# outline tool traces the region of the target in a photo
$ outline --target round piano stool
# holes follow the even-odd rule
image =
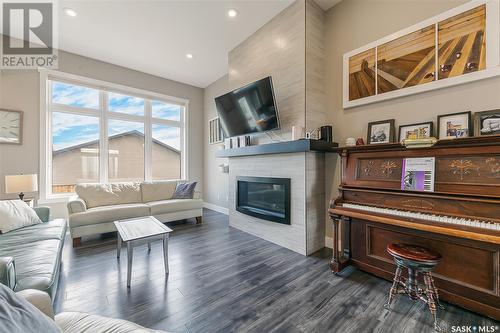
[[[388,300],[385,306],[389,310],[394,297],[398,294],[406,294],[413,300],[422,300],[427,304],[434,320],[434,329],[441,332],[437,318],[437,310],[436,305],[443,309],[444,308],[439,301],[438,291],[434,284],[434,281],[431,272],[442,258],[440,254],[427,248],[411,244],[393,243],[387,246],[388,253],[392,255],[396,265],[396,269],[392,287],[391,287]],[[421,274],[425,285],[425,289],[418,287],[418,278]],[[408,277],[406,281],[402,275],[403,269],[407,270]]]

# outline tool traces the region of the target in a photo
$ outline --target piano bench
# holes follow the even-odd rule
[[[392,286],[390,290],[389,297],[385,307],[389,310],[394,297],[398,294],[406,294],[413,300],[422,300],[427,304],[434,320],[434,327],[436,331],[441,331],[437,319],[437,312],[436,305],[443,309],[445,308],[440,304],[437,288],[435,287],[433,278],[431,272],[435,266],[439,263],[442,257],[439,253],[424,247],[410,244],[392,243],[387,246],[388,253],[392,255],[397,266]],[[423,289],[418,286],[418,279],[419,273],[423,278],[426,287]],[[405,280],[402,275],[403,269],[407,269],[408,278]]]

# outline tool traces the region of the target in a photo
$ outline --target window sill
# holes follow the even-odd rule
[[[65,203],[69,202],[74,195],[69,195],[65,196],[51,196],[43,199],[39,199],[37,202],[38,205],[50,204]]]

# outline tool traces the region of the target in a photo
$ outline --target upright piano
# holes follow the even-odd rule
[[[451,140],[440,140],[434,146],[426,148],[408,149],[398,143],[338,148],[341,159],[341,183],[339,189],[339,196],[330,202],[329,212],[334,228],[331,268],[336,274],[350,264],[387,280],[392,280],[395,268],[392,258],[386,251],[387,244],[394,242],[411,243],[431,248],[439,252],[444,257],[433,273],[442,299],[500,321],[500,136],[484,136]],[[435,179],[433,192],[401,191],[402,165],[404,158],[435,157]]]

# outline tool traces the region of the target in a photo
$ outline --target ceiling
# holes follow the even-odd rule
[[[315,1],[322,9],[326,11],[342,1],[343,0],[315,0]]]
[[[59,28],[60,36],[59,42],[60,49],[151,74],[203,88],[227,73],[228,67],[228,52],[248,37],[290,4],[294,0],[244,0],[226,1],[204,0],[177,1],[139,0],[110,0],[104,1],[90,0],[64,1],[60,2]],[[62,12],[66,6],[77,11],[77,17],[70,17]],[[238,13],[237,17],[232,19],[227,16],[227,10],[235,8]],[[193,55],[192,60],[186,57],[187,52]]]

